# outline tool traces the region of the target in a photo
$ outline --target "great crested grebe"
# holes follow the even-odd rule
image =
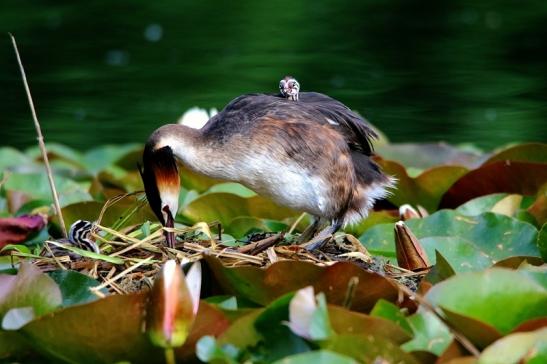
[[[372,151],[371,140],[377,136],[361,117],[339,102],[325,95],[317,93],[300,93],[301,102],[290,102],[276,95],[250,94],[241,96],[233,100],[219,113],[210,119],[202,129],[193,129],[183,125],[173,124],[166,125],[153,132],[145,146],[141,174],[150,206],[164,226],[173,227],[174,217],[177,213],[180,181],[175,158],[187,167],[197,172],[214,178],[238,182],[284,206],[310,213],[315,220],[302,235],[307,239],[313,236],[324,220],[330,224],[306,245],[307,249],[312,250],[322,246],[343,225],[357,222],[366,216],[375,200],[386,197],[388,188],[393,186],[393,179],[383,174],[377,164],[371,159]],[[165,232],[169,247],[174,247],[175,239],[174,232]]]
[[[298,101],[299,97],[300,84],[298,82],[294,77],[290,76],[286,76],[280,81],[279,86],[280,95],[285,98],[292,101]]]

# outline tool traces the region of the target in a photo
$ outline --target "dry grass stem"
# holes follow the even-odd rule
[[[55,185],[53,175],[49,161],[46,148],[41,130],[40,124],[38,120],[30,90],[27,80],[26,75],[18,49],[14,36],[9,34],[11,38],[16,55],[26,93],[31,111],[37,134],[37,139],[44,163],[52,194],[54,204],[57,215],[58,215],[61,228],[64,238],[67,238],[67,231],[63,217],[58,195]]]

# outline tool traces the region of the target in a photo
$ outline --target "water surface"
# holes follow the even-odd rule
[[[0,6],[0,31],[12,31],[17,37],[46,139],[85,149],[104,143],[144,142],[151,131],[162,124],[175,121],[186,109],[193,106],[221,108],[234,97],[247,92],[274,92],[279,78],[288,73],[298,77],[303,89],[327,93],[363,114],[394,141],[422,141],[443,140],[455,143],[472,143],[486,149],[516,141],[547,141],[547,95],[547,2],[538,0],[522,1],[412,1],[408,0],[318,1],[247,1],[213,2],[124,0],[120,1],[45,1],[3,0]],[[35,143],[33,125],[8,35],[0,37],[0,125],[2,129],[2,144],[23,148]]]

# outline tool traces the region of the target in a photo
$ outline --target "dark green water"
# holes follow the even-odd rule
[[[221,108],[239,94],[259,91],[274,92],[282,75],[293,74],[300,80],[303,89],[327,93],[362,113],[388,135],[392,141],[421,141],[444,140],[456,143],[473,143],[487,149],[513,141],[547,141],[547,1],[448,1],[374,0],[352,1],[231,1],[227,2],[189,1],[42,1],[2,0],[0,6],[0,83],[0,118],[2,145],[25,147],[35,142],[33,126],[7,31],[13,32],[17,37],[46,140],[60,142],[82,149],[105,143],[142,142],[159,125],[174,121],[190,106]]]

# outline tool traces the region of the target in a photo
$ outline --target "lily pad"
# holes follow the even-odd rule
[[[467,316],[491,325],[502,333],[506,334],[523,322],[547,315],[547,289],[536,281],[519,271],[496,268],[492,268],[481,272],[473,272],[457,275],[432,287],[427,294],[426,298],[433,304],[460,315]],[[494,307],[503,307],[503,309],[491,309]]]
[[[510,193],[524,195],[536,195],[547,179],[547,164],[541,163],[523,162],[509,161],[511,162],[498,161],[484,165],[477,169],[471,171],[456,181],[445,193],[440,204],[440,208],[454,208],[474,198],[495,193]]]
[[[61,305],[62,300],[61,291],[55,282],[48,276],[40,271],[40,269],[28,262],[22,262],[16,276],[8,275],[0,275],[0,318],[7,313],[8,309],[26,307],[32,307],[35,316],[40,316],[52,311]]]
[[[11,169],[10,167],[14,167],[27,166],[32,164],[31,158],[30,158],[23,153],[13,148],[9,147],[0,147],[0,171],[3,171]]]
[[[68,307],[33,321],[21,329],[33,349],[50,357],[69,362],[88,363],[110,363],[124,361],[135,363],[150,363],[157,362],[157,358],[163,357],[163,352],[152,345],[142,330],[142,325],[147,298],[146,293],[125,295],[113,295],[90,303]],[[192,329],[185,345],[176,351],[177,357],[184,361],[193,358],[195,344],[198,338],[204,335],[218,335],[225,330],[228,322],[221,312],[205,302],[201,302],[195,324]]]
[[[537,363],[544,363],[547,359],[547,328],[543,328],[536,331],[523,333],[517,333],[509,335],[497,341],[484,350],[480,356],[478,364],[518,363],[532,363],[532,360],[537,360]]]
[[[228,224],[234,219],[241,216],[250,216],[258,218],[262,218],[278,220],[288,217],[297,215],[298,213],[290,209],[279,206],[268,200],[259,196],[244,198],[231,193],[219,192],[221,193],[208,193],[197,198],[187,205],[181,213],[186,217],[193,222],[204,221],[210,222],[217,220],[224,224]]]
[[[474,271],[486,268],[498,261],[513,256],[539,256],[537,241],[538,232],[533,225],[506,216],[488,212],[477,216],[464,216],[452,210],[441,210],[425,218],[419,219],[413,219],[406,222],[408,226],[419,240],[432,264],[436,262],[435,250],[439,251],[457,272]],[[387,257],[392,259],[396,257],[393,236],[393,224],[381,224],[370,229],[359,239],[370,252]]]
[[[344,355],[351,357],[357,360],[361,363],[374,363],[374,361],[382,359],[390,363],[397,363],[418,364],[418,361],[409,354],[405,352],[398,346],[386,338],[370,335],[340,335],[334,337],[322,346],[325,349]]]
[[[12,173],[9,177],[3,187],[8,191],[13,191],[22,192],[34,199],[43,199],[52,202],[51,192],[48,179],[45,173],[37,174],[30,174]],[[65,206],[72,203],[91,200],[92,199],[85,187],[69,179],[58,176],[54,176],[55,183],[59,197],[61,206]]]
[[[67,270],[58,270],[49,273],[49,275],[59,286],[61,290],[63,299],[62,305],[66,307],[71,305],[87,303],[98,299],[98,297],[90,291],[90,288],[94,287],[100,284],[98,281],[84,274],[75,271]],[[105,291],[102,293],[106,293],[106,289]]]
[[[385,160],[380,160],[379,162],[385,173],[393,176],[397,178],[397,188],[393,190],[391,196],[387,199],[398,207],[404,204],[418,205],[422,206],[431,212],[436,210],[442,197],[457,180],[468,172],[468,168],[457,166],[442,166],[429,169],[423,172],[415,178],[409,176],[404,167],[396,162]]]
[[[454,165],[472,168],[479,167],[481,156],[477,153],[463,150],[442,142],[440,143],[407,143],[387,144],[379,145],[375,150],[382,158],[396,161],[407,167],[426,169],[442,165]]]
[[[318,350],[320,351],[315,351],[293,355],[284,358],[278,361],[274,362],[274,364],[306,364],[310,363],[319,364],[357,364],[358,362],[350,357],[343,355],[327,350]]]
[[[524,162],[547,163],[547,144],[541,143],[530,143],[526,144],[522,144],[510,147],[497,153],[484,162],[485,165],[499,161],[519,161]]]
[[[97,147],[86,152],[83,157],[82,161],[88,171],[94,174],[96,174],[101,171],[114,164],[123,157],[128,154],[135,151],[139,151],[143,148],[137,144],[127,144],[125,145],[105,145]],[[135,164],[133,168],[137,168]]]
[[[230,268],[223,266],[219,260],[211,256],[206,256],[205,259],[215,278],[225,294],[234,294],[261,305],[266,305],[282,295],[289,293],[310,285],[314,287],[315,292],[325,292],[328,303],[342,305],[348,287],[348,283],[352,277],[357,277],[359,282],[355,289],[355,295],[351,307],[352,311],[369,312],[380,297],[392,302],[397,299],[398,292],[395,286],[386,278],[378,274],[367,271],[350,262],[340,262],[327,267],[320,267],[308,262],[296,261],[279,261],[265,269],[256,267],[238,267]]]
[[[404,350],[409,352],[416,351],[425,351],[430,352],[438,356],[449,346],[453,338],[453,336],[448,329],[445,324],[441,322],[438,318],[431,313],[426,311],[421,311],[407,318],[408,323],[412,329],[414,335],[413,339],[401,346]]]

